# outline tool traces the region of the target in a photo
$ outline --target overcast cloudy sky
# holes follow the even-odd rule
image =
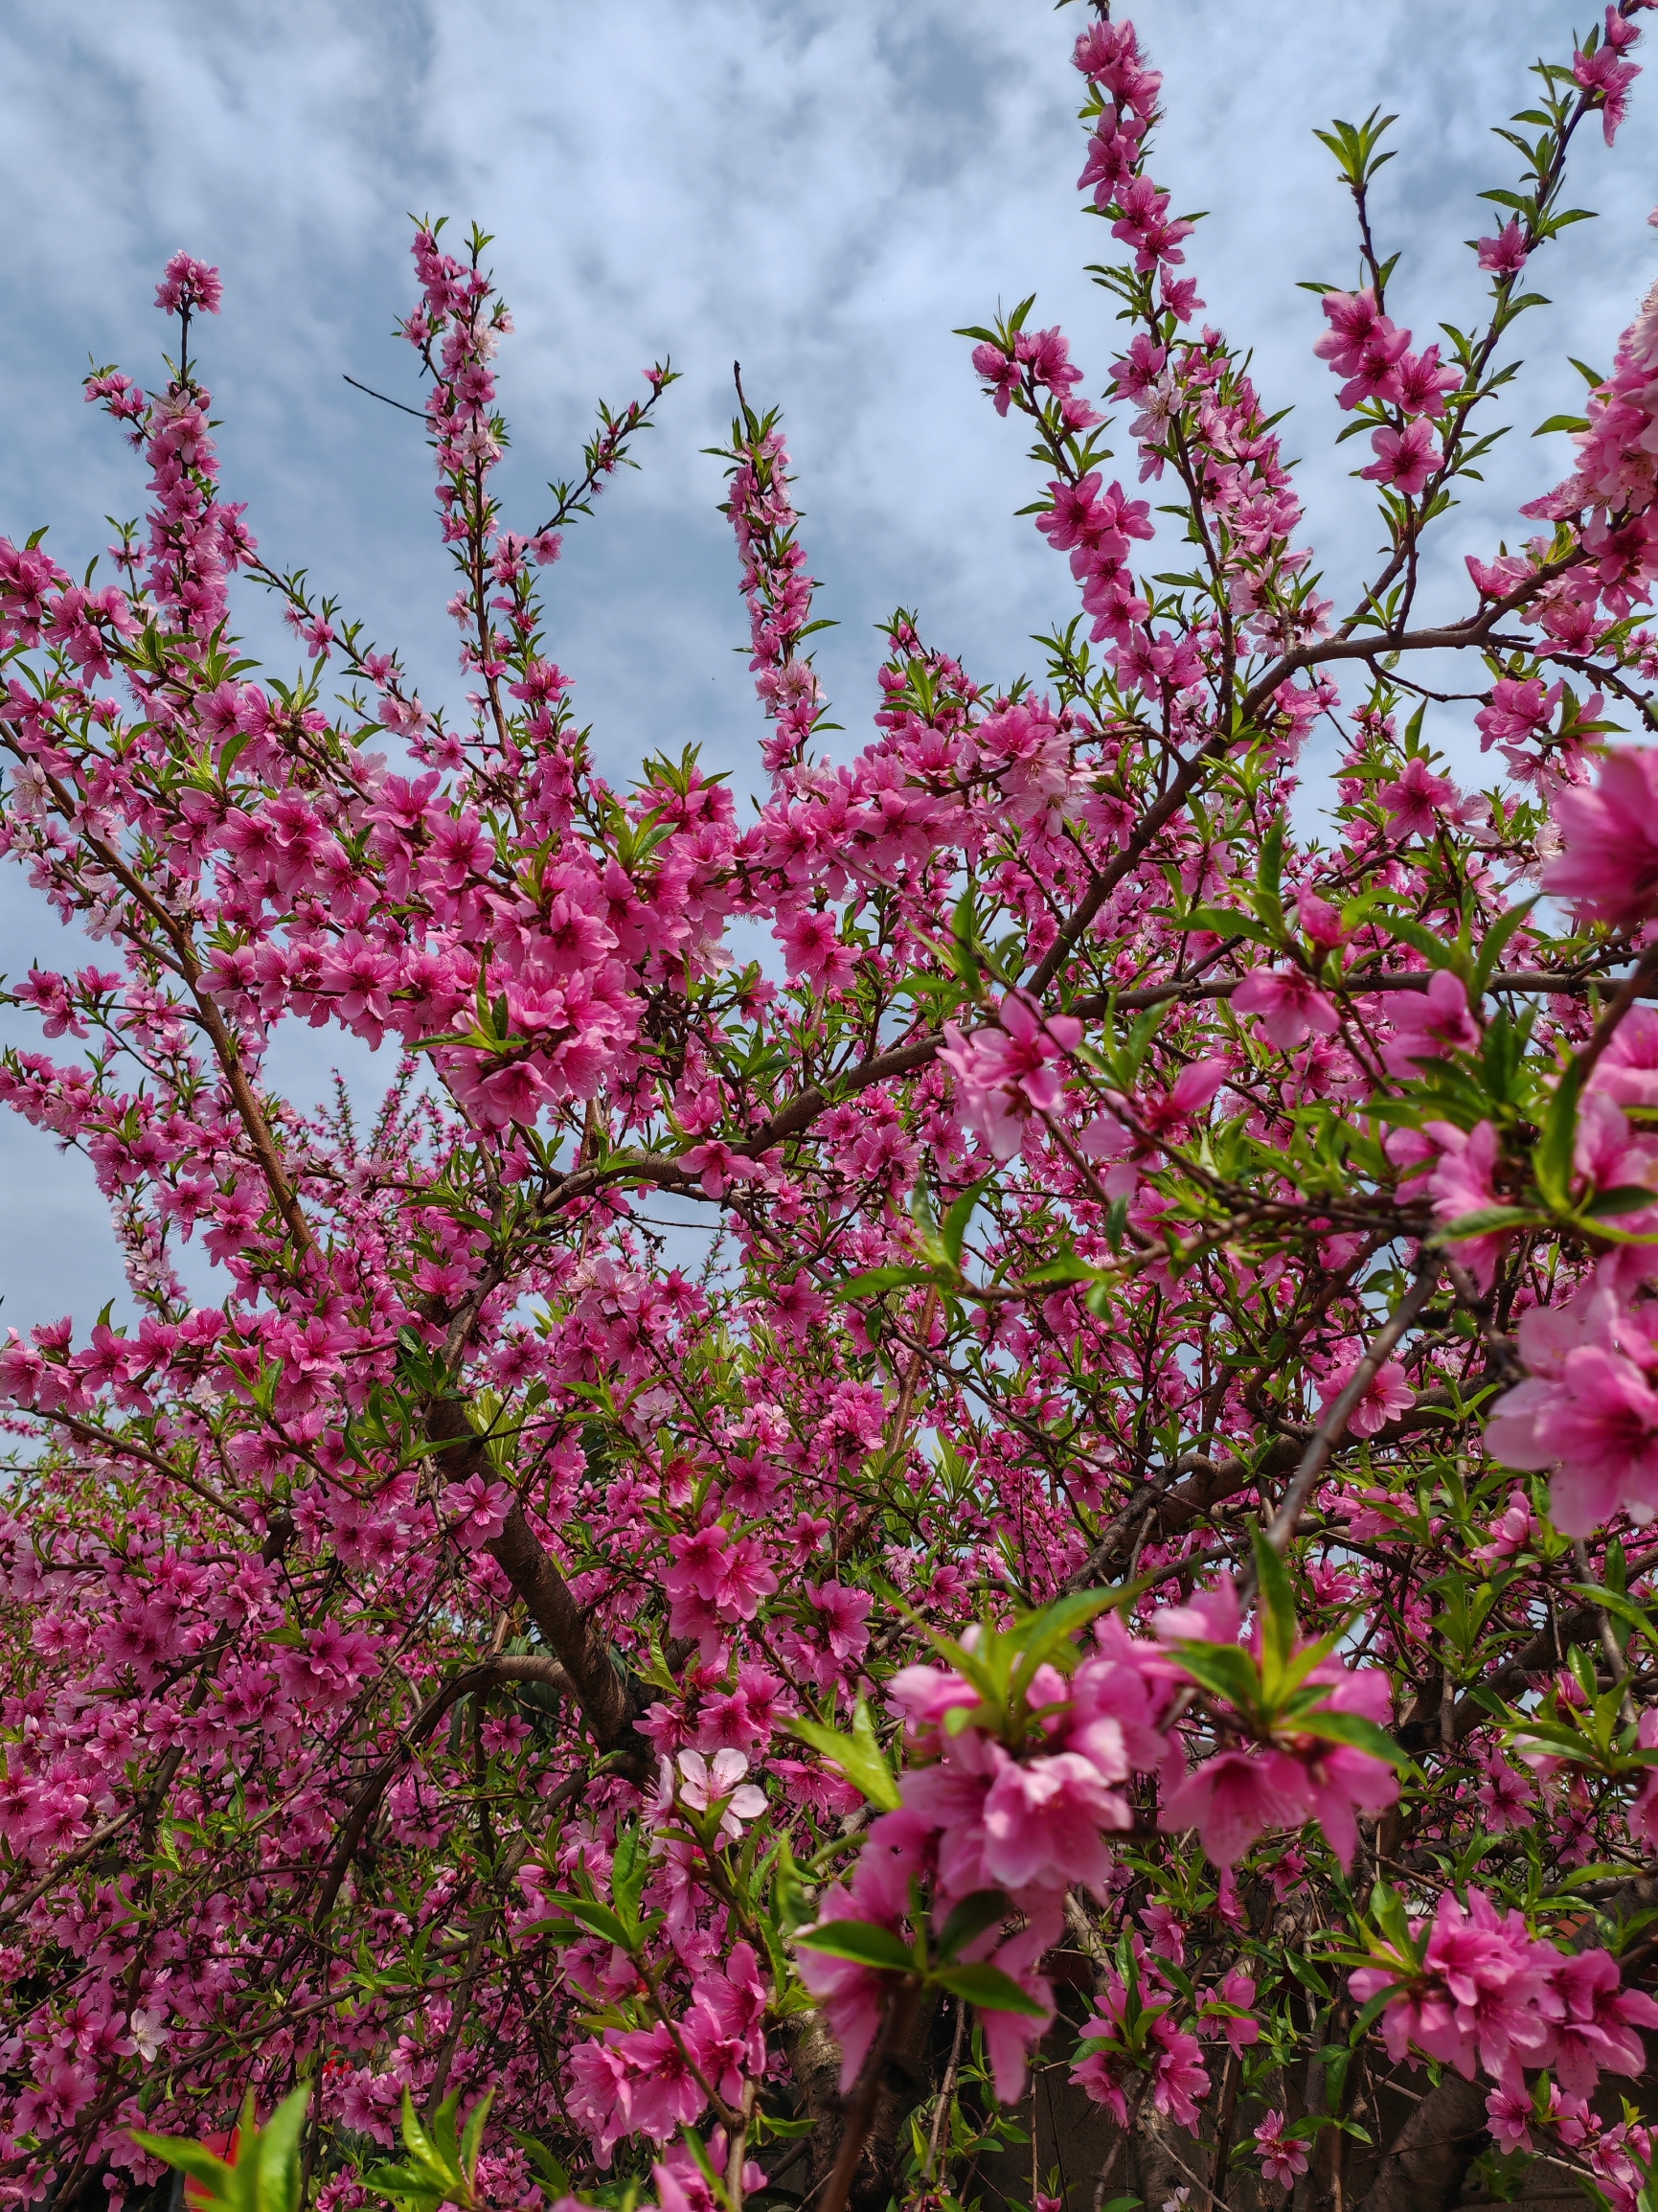
[[[691,741],[747,786],[757,741],[717,463],[702,454],[728,421],[734,356],[752,399],[784,404],[828,634],[819,657],[851,746],[874,697],[874,624],[902,602],[985,679],[1032,666],[1031,633],[1068,612],[1065,569],[1012,513],[1037,491],[1016,433],[979,399],[955,328],[1035,290],[1041,322],[1062,321],[1096,390],[1116,346],[1109,307],[1083,271],[1110,241],[1075,212],[1081,147],[1067,53],[1080,11],[1021,0],[12,0],[0,17],[0,530],[16,537],[48,521],[57,558],[78,566],[141,501],[133,457],[79,394],[88,355],[151,377],[164,325],[149,304],[159,264],[179,245],[223,269],[226,310],[202,335],[230,485],[269,558],[308,569],[410,661],[428,698],[459,691],[419,425],[348,388],[344,374],[413,399],[413,355],[388,332],[409,302],[408,212],[480,220],[519,329],[501,364],[515,443],[505,470],[521,523],[540,519],[539,485],[571,472],[596,397],[624,400],[661,353],[685,371],[630,474],[572,536],[552,586],[556,643],[610,772]],[[1573,16],[1559,0],[1147,0],[1137,15],[1169,107],[1154,170],[1182,210],[1211,210],[1188,251],[1212,320],[1251,345],[1270,402],[1290,404],[1312,540],[1338,584],[1351,584],[1375,541],[1374,514],[1331,446],[1334,384],[1309,353],[1321,319],[1296,280],[1355,281],[1349,211],[1311,128],[1381,103],[1402,117],[1377,198],[1383,238],[1404,248],[1394,310],[1418,327],[1472,319],[1480,290],[1465,241],[1494,220],[1478,191],[1511,181],[1514,157],[1487,132],[1527,100],[1530,59],[1569,57]],[[1438,577],[1454,589],[1463,551],[1489,549],[1565,456],[1526,433],[1582,391],[1564,355],[1602,362],[1658,264],[1654,105],[1645,81],[1616,149],[1581,138],[1575,199],[1601,212],[1533,266],[1554,306],[1522,325],[1530,371],[1486,487],[1452,526]],[[0,1129],[0,1324],[125,1304],[102,1205],[83,1168],[8,1117]],[[64,959],[54,924],[9,870],[0,871],[0,969]],[[307,1092],[327,1074],[327,1056],[293,1067]],[[268,613],[248,607],[249,632],[270,639]]]

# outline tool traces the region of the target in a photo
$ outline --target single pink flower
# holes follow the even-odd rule
[[[1437,824],[1437,815],[1456,795],[1456,787],[1447,779],[1434,775],[1423,756],[1411,755],[1397,778],[1377,787],[1376,796],[1390,816],[1396,832],[1401,837],[1431,835]]]
[[[1623,747],[1607,753],[1593,789],[1570,787],[1557,793],[1554,810],[1561,840],[1560,855],[1544,870],[1544,889],[1573,903],[1581,920],[1605,922],[1616,927],[1632,927],[1658,910],[1658,750]]]
[[[1368,469],[1359,469],[1359,473],[1377,485],[1389,485],[1414,498],[1440,465],[1440,452],[1428,416],[1418,416],[1402,429],[1372,429],[1371,449],[1375,456]]]
[[[1517,216],[1512,217],[1492,237],[1480,239],[1477,248],[1479,267],[1499,277],[1515,275],[1523,266],[1530,253]]]
[[[1348,1420],[1348,1432],[1361,1438],[1374,1435],[1389,1422],[1415,1402],[1415,1395],[1399,1363],[1388,1361],[1374,1373]],[[1328,1409],[1347,1387],[1359,1364],[1355,1361],[1332,1371],[1319,1385],[1322,1403]]]
[[[1128,1828],[1132,1819],[1126,1801],[1108,1787],[1096,1767],[1078,1753],[1066,1752],[1019,1764],[1001,1756],[1000,1769],[984,1802],[984,1862],[998,1884],[1014,1890],[1034,1886],[1062,1890],[1077,1882],[1103,1896],[1111,1860],[1101,1832]]]
[[[1333,1004],[1303,969],[1292,968],[1284,969],[1254,969],[1238,984],[1231,1000],[1237,1012],[1254,1015],[1267,1040],[1279,1051],[1292,1050],[1311,1035],[1331,1036],[1339,1029],[1339,1016]]]
[[[1309,2170],[1306,2145],[1299,2138],[1285,2134],[1285,2122],[1283,2113],[1270,2110],[1253,2132],[1260,2149],[1258,2153],[1265,2180],[1287,2187]]]
[[[1233,1866],[1261,1834],[1273,1827],[1300,1826],[1306,1813],[1302,1777],[1295,1762],[1283,1754],[1227,1750],[1202,1763],[1165,1799],[1158,1824],[1168,1834],[1195,1826],[1205,1853],[1219,1867]]]

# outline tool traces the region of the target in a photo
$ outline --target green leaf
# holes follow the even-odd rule
[[[649,1848],[640,1822],[634,1822],[619,1833],[611,1872],[611,1889],[619,1919],[630,1928],[637,1928],[641,1897],[650,1867]]]
[[[893,1265],[863,1271],[846,1279],[835,1286],[833,1295],[844,1300],[865,1299],[878,1296],[893,1288],[931,1284],[939,1280],[933,1268]]]
[[[937,1938],[937,1950],[939,1957],[947,1962],[967,1944],[1007,1918],[1011,1908],[1007,1895],[996,1887],[972,1892],[960,1901],[950,1913]]]
[[[1282,934],[1285,928],[1281,891],[1285,832],[1285,816],[1280,811],[1270,822],[1261,844],[1260,864],[1252,896],[1256,912],[1268,926]]]
[[[474,2179],[483,2132],[496,2092],[491,2088],[484,2093],[468,2113],[460,2146],[460,2167],[469,2182]]]
[[[298,2212],[301,2191],[299,2146],[309,2096],[309,2085],[302,2085],[280,2104],[263,2131],[254,2123],[255,2102],[251,2090],[244,2101],[238,2129],[236,2163],[230,2163],[199,2141],[133,2132],[134,2142],[196,2181],[210,2205],[226,2207],[228,2212]]]
[[[908,1973],[917,1971],[914,1953],[897,1933],[876,1924],[842,1918],[803,1930],[795,1938],[798,1946],[884,1971]]]
[[[1533,1156],[1533,1171],[1538,1188],[1549,1204],[1562,1210],[1569,1204],[1579,1096],[1583,1079],[1580,1062],[1575,1059],[1561,1075],[1546,1113]]]
[[[1539,1225],[1541,1218],[1529,1209],[1498,1205],[1475,1210],[1458,1217],[1443,1226],[1426,1242],[1438,1245],[1527,1225]]]
[[[1549,418],[1532,433],[1533,437],[1560,431],[1571,432],[1581,432],[1587,430],[1589,426],[1587,419],[1564,414],[1556,414]]]
[[[1401,1957],[1409,1956],[1413,1950],[1407,1912],[1403,1902],[1390,1883],[1378,1879],[1373,1886],[1370,1905],[1372,1918],[1381,1934]]]
[[[959,1272],[962,1263],[962,1254],[966,1233],[980,1199],[992,1178],[985,1178],[975,1183],[950,1205],[940,1226],[940,1239],[949,1262]]]
[[[1658,1205],[1658,1192],[1641,1185],[1617,1185],[1598,1192],[1583,1212],[1591,1219],[1609,1218]]]
[[[984,2010],[1013,2013],[1035,2018],[1048,2018],[1050,2008],[1033,2000],[1007,1973],[986,1962],[939,1969],[930,1978],[952,1994]]]
[[[854,1712],[852,1734],[845,1735],[822,1723],[799,1719],[788,1722],[788,1731],[838,1766],[851,1783],[872,1803],[884,1812],[896,1811],[901,1803],[898,1788],[876,1738],[865,1702],[861,1699]]]
[[[1101,1279],[1101,1270],[1085,1262],[1073,1252],[1065,1254],[1021,1279],[1026,1286],[1077,1282],[1094,1282]]]
[[[1203,1643],[1184,1643],[1179,1648],[1183,1666],[1202,1687],[1217,1695],[1240,1712],[1253,1712],[1261,1703],[1261,1682],[1252,1657],[1238,1647]]]
[[[1060,1647],[1068,1644],[1078,1630],[1123,1599],[1121,1590],[1095,1589],[1072,1593],[1023,1621],[1016,1634],[1020,1658],[1010,1678],[1010,1696],[1024,1697],[1039,1666],[1058,1655]]]
[[[549,1902],[591,1931],[626,1951],[636,1947],[638,1930],[628,1928],[615,1912],[597,1902],[563,1893],[549,1893]]]
[[[1200,906],[1180,917],[1181,925],[1188,930],[1215,935],[1223,938],[1240,936],[1273,949],[1282,947],[1282,935],[1249,915],[1237,910],[1211,906]]]
[[[1617,1618],[1635,1630],[1651,1637],[1654,1631],[1652,1620],[1623,1593],[1592,1585],[1572,1585],[1574,1592]]]
[[[193,2139],[153,2134],[134,2129],[130,2137],[139,2147],[203,2184],[215,2202],[226,2201],[228,2196],[227,2184],[234,2172],[225,2160],[202,2143]]]
[[[1269,1665],[1264,1671],[1268,1695],[1288,1664],[1298,1635],[1293,1587],[1285,1561],[1271,1545],[1258,1523],[1252,1523],[1250,1532],[1263,1620],[1263,1650]]]
[[[1358,1715],[1320,1708],[1307,1713],[1295,1715],[1293,1725],[1298,1730],[1327,1740],[1345,1744],[1384,1761],[1399,1770],[1410,1767],[1414,1762],[1390,1736],[1376,1724]]]

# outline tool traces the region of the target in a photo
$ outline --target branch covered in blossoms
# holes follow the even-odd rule
[[[126,1298],[6,1333],[0,1388],[12,1468],[0,1513],[0,2193],[8,2205],[157,2204],[175,2166],[201,2201],[261,2212],[629,2210],[1143,2205],[1441,2212],[1547,2159],[1616,2212],[1646,2202],[1658,1824],[1658,762],[1649,605],[1658,567],[1658,309],[1649,294],[1573,419],[1574,467],[1500,546],[1466,540],[1457,491],[1502,431],[1533,264],[1580,216],[1564,194],[1577,132],[1617,137],[1636,81],[1640,0],[1621,0],[1566,57],[1539,63],[1473,253],[1484,320],[1418,339],[1372,201],[1388,123],[1321,132],[1356,217],[1355,260],[1306,317],[1385,546],[1344,613],[1316,567],[1276,405],[1198,296],[1201,232],[1153,168],[1164,84],[1130,22],[1096,9],[1075,43],[1084,201],[1115,325],[1072,333],[1023,304],[962,333],[995,419],[1030,435],[1033,523],[1068,602],[1032,678],[974,670],[902,607],[883,628],[869,731],[838,748],[809,645],[823,624],[781,413],[744,398],[720,453],[758,707],[754,807],[690,751],[601,775],[545,603],[556,561],[675,380],[664,362],[599,427],[545,518],[509,527],[496,361],[512,326],[477,234],[417,226],[411,313],[466,711],[305,572],[271,568],[221,480],[200,332],[226,307],[217,272],[180,253],[156,296],[178,333],[157,390],[110,366],[85,382],[147,472],[147,513],[78,579],[34,536],[0,541],[0,850],[64,928],[64,959],[10,975],[0,1100],[78,1156],[109,1209]],[[307,1029],[378,1054],[378,1091],[306,1108],[282,1084]],[[296,658],[263,668],[238,634],[250,584],[281,603]]]

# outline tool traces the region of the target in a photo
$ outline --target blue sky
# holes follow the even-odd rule
[[[406,656],[428,698],[459,692],[420,426],[351,390],[343,375],[413,399],[413,357],[388,331],[410,299],[407,213],[443,213],[494,231],[493,262],[519,327],[501,363],[515,441],[505,473],[528,522],[546,478],[570,473],[598,395],[624,400],[662,352],[686,372],[629,474],[572,537],[552,583],[552,631],[609,772],[690,741],[749,787],[757,738],[717,464],[702,454],[728,421],[734,356],[752,399],[784,404],[827,632],[819,662],[852,746],[874,700],[874,625],[900,602],[989,681],[1033,666],[1030,634],[1070,612],[1065,571],[1014,511],[1038,491],[1017,434],[979,399],[955,328],[1035,290],[1040,321],[1062,321],[1096,391],[1117,344],[1108,303],[1083,274],[1108,239],[1075,211],[1081,149],[1067,52],[1081,13],[1033,0],[12,0],[0,22],[0,182],[11,217],[0,243],[0,530],[15,537],[47,521],[58,559],[79,567],[141,501],[133,457],[79,394],[88,354],[151,378],[164,327],[149,303],[160,263],[179,245],[223,268],[226,311],[203,335],[229,486],[271,559],[300,564]],[[1465,241],[1493,221],[1476,192],[1511,181],[1512,158],[1487,131],[1528,99],[1527,61],[1568,54],[1573,16],[1557,0],[1150,1],[1136,13],[1170,111],[1154,167],[1181,210],[1211,210],[1188,250],[1211,319],[1257,350],[1257,375],[1304,467],[1309,537],[1344,596],[1377,539],[1373,509],[1333,446],[1334,383],[1311,355],[1319,311],[1297,279],[1355,280],[1350,216],[1312,126],[1380,103],[1402,116],[1376,200],[1386,245],[1405,248],[1393,308],[1419,329],[1473,317],[1480,290]],[[1533,266],[1554,306],[1520,327],[1530,370],[1487,483],[1447,532],[1439,587],[1461,591],[1461,556],[1515,532],[1514,508],[1560,471],[1561,443],[1526,434],[1581,393],[1566,353],[1601,362],[1658,266],[1654,101],[1645,79],[1614,153],[1581,138],[1576,202],[1601,211]],[[0,1122],[0,1326],[125,1302],[102,1207],[85,1169],[10,1118]],[[74,957],[15,871],[0,869],[0,968]],[[313,1096],[339,1051],[307,1036],[291,1074]],[[248,631],[288,657],[263,608],[247,607]]]

